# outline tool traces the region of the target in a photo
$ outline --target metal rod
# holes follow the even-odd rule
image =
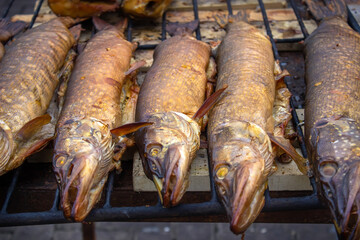
[[[164,41],[166,38],[166,26],[167,22],[166,17],[167,13],[166,10],[163,14],[162,19],[162,28],[161,37],[161,41]],[[155,46],[156,48],[156,45]]]
[[[139,49],[145,50],[150,49],[155,49],[158,44],[147,44],[143,45],[140,45],[136,48]]]
[[[82,234],[83,240],[94,240],[96,239],[95,232],[95,223],[89,222],[91,223],[82,223]]]
[[[11,0],[8,5],[4,12],[3,11],[2,18],[8,17],[7,16],[15,0]]]
[[[305,38],[306,38],[310,35],[309,34],[300,15],[294,2],[294,0],[289,0],[290,2],[291,7],[292,7],[297,19],[299,24],[304,37]]]
[[[39,12],[44,1],[45,0],[40,0],[33,15],[32,19],[29,25],[29,29],[31,29],[33,26],[39,13]]]
[[[21,166],[15,170],[13,177],[11,181],[11,183],[8,189],[6,197],[0,213],[2,214],[6,214],[7,212],[7,208],[10,201],[10,199],[14,191],[16,184],[18,180],[19,175],[22,168]]]
[[[232,7],[231,2],[231,0],[226,0],[228,12],[228,15],[231,16],[233,15]]]
[[[103,207],[106,208],[111,208],[111,203],[110,203],[112,191],[113,190],[113,186],[115,174],[115,171],[113,171],[109,174],[108,181],[106,191],[106,198],[105,203]]]
[[[197,40],[201,40],[200,25],[200,23],[198,11],[198,7],[197,0],[193,0],[193,5],[194,19],[199,21],[199,24],[197,28],[196,29],[196,38]]]
[[[60,198],[60,191],[58,187],[56,190],[53,204],[50,210],[51,211],[57,211],[58,209]]]
[[[305,38],[291,38],[289,39],[275,39],[273,40],[277,43],[297,43],[305,40]]]
[[[130,19],[128,20],[127,35],[127,39],[130,43],[132,40],[132,25],[133,27],[132,20]]]

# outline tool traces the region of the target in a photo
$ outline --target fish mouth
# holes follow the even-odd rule
[[[83,221],[97,201],[100,196],[101,191],[103,184],[104,186],[105,181],[102,181],[98,184],[94,186],[94,183],[93,183],[97,166],[97,162],[90,158],[85,156],[81,156],[75,158],[69,165],[66,175],[61,179],[66,180],[62,183],[64,187],[62,193],[62,201],[61,201],[65,217],[72,219],[78,222]]]
[[[348,167],[344,166],[340,167],[335,175],[328,181],[321,180],[320,185],[323,196],[327,201],[333,216],[335,225],[339,239],[360,239],[360,226],[359,228],[360,216],[360,162],[357,162]]]
[[[0,121],[0,176],[7,172],[7,166],[9,162],[13,149],[14,144],[12,134],[10,129],[4,122]]]
[[[234,174],[229,174],[222,183],[222,187],[219,192],[219,183],[218,186],[218,191],[226,209],[230,222],[230,230],[236,234],[241,234],[245,232],[248,227],[252,224],[263,208],[265,201],[264,192],[266,188],[266,183],[263,183],[261,177],[263,170],[261,163],[257,162],[244,161],[231,170]]]
[[[164,159],[166,165],[164,169],[164,177],[160,178],[153,173],[153,179],[156,187],[158,191],[160,200],[161,200],[164,207],[170,207],[178,205],[188,186],[189,158],[189,154],[184,144],[174,144],[169,147]]]

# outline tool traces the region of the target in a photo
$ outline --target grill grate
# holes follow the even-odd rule
[[[157,204],[153,206],[125,207],[112,207],[110,202],[114,184],[115,172],[111,172],[109,175],[105,192],[105,202],[103,206],[93,210],[85,220],[89,222],[104,221],[144,221],[148,219],[153,219],[184,217],[219,215],[225,216],[225,210],[218,201],[212,176],[211,165],[209,161],[209,171],[211,191],[211,199],[205,202],[184,204],[168,209],[163,208],[159,199]],[[53,203],[51,209],[47,211],[39,212],[7,213],[8,206],[15,189],[22,167],[15,170],[4,202],[0,214],[0,226],[32,225],[39,224],[66,223],[71,221],[64,218],[62,211],[58,208],[60,197],[59,189],[56,190]],[[271,198],[267,188],[265,195],[266,202],[262,212],[322,209],[323,207],[318,199],[316,192],[315,180],[311,177],[310,181],[313,188],[312,194],[307,196],[282,198]],[[273,38],[263,1],[259,0],[259,2],[267,34],[271,41],[275,59],[279,60],[280,56],[275,43],[292,43],[302,41],[309,35],[295,5],[294,0],[289,0],[290,4],[294,11],[304,37],[295,39],[275,39]],[[298,117],[295,111],[292,111],[292,118],[298,134],[301,147],[302,154],[307,157],[303,134]],[[42,4],[44,0],[40,0],[33,15],[29,28],[32,27],[37,17]],[[166,40],[166,11],[162,18],[162,27],[161,40]],[[133,21],[129,20],[127,35],[127,40],[132,41],[132,35]],[[193,5],[194,19],[199,20],[197,0],[193,0]],[[154,44],[139,45],[137,49],[153,49],[158,45]],[[4,18],[8,13],[15,0],[11,0],[3,14]],[[226,0],[229,15],[233,15],[231,0]],[[200,26],[196,30],[196,39],[201,40]],[[294,110],[294,100],[291,98],[291,108]]]

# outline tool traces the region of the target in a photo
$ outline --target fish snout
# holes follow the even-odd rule
[[[334,210],[339,213],[336,225],[336,228],[340,239],[359,239],[360,237],[359,217],[360,211],[360,162],[356,162],[344,170],[343,172],[340,168],[338,172],[333,178],[332,181],[333,185],[336,189],[336,194],[333,193],[327,194],[327,198],[332,197],[332,199],[327,199],[334,202],[333,206],[337,206],[338,210]]]
[[[91,194],[93,185],[94,176],[97,169],[98,163],[93,159],[84,155],[75,157],[69,165],[66,175],[66,177],[62,176],[63,184],[64,188],[62,190],[62,204],[65,216],[72,219],[76,221],[81,221],[85,218],[92,208],[92,207],[95,202]]]
[[[174,144],[169,147],[166,155],[165,156],[165,163],[167,163],[165,167],[163,182],[163,187],[161,190],[162,199],[164,207],[170,207],[178,205],[188,186],[188,174],[190,165],[189,153],[186,145],[182,144]]]
[[[220,192],[220,194],[229,196],[222,196],[221,198],[227,198],[228,202],[228,206],[232,206],[226,209],[230,220],[230,228],[233,233],[240,234],[244,232],[259,214],[265,202],[264,195],[266,184],[262,183],[263,166],[260,162],[244,161],[232,169],[233,173],[228,175],[228,189],[224,191]],[[218,169],[217,175],[220,174]]]

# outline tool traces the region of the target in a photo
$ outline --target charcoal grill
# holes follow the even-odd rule
[[[211,170],[209,165],[209,172],[211,189],[210,193],[200,193],[198,198],[192,195],[187,199],[196,199],[195,202],[188,201],[175,207],[168,209],[162,207],[159,200],[155,202],[156,193],[141,195],[135,195],[132,199],[149,197],[151,206],[138,199],[137,204],[123,207],[114,206],[111,202],[114,190],[115,172],[110,173],[102,201],[91,212],[86,219],[85,222],[110,221],[226,221],[226,215],[225,210],[217,199]],[[2,183],[6,184],[8,190],[1,191],[0,200],[2,204],[0,215],[0,226],[13,226],[42,224],[65,223],[71,222],[63,217],[63,213],[59,207],[59,188],[54,192],[32,197],[32,192],[14,193],[19,181],[19,176],[25,173],[24,168],[29,168],[29,163],[0,178]],[[291,193],[271,195],[268,188],[265,193],[265,206],[257,221],[268,222],[315,222],[330,223],[330,215],[328,211],[320,202],[317,196],[315,180],[310,177],[310,182],[313,188],[312,192]],[[267,34],[271,41],[275,59],[280,61],[281,59],[275,43],[294,43],[303,41],[309,35],[298,10],[294,0],[289,0],[290,5],[293,9],[303,34],[303,38],[279,39],[274,39],[263,1],[258,0]],[[293,123],[297,132],[303,156],[307,157],[303,134],[296,111],[292,111]],[[46,166],[41,165],[40,169],[34,175],[45,170],[44,176],[53,179],[50,164]],[[32,203],[47,205],[52,201],[52,203],[48,210],[34,211]],[[42,4],[44,0],[40,0],[33,15],[30,25],[32,27],[38,15]],[[162,29],[161,40],[166,39],[166,11],[162,18]],[[132,41],[132,31],[134,22],[130,20],[127,32],[128,41]],[[199,20],[197,0],[193,0],[193,7],[194,19]],[[16,204],[23,204],[28,202],[31,206],[25,210],[17,211]],[[11,0],[1,16],[6,17],[15,0]],[[157,44],[139,45],[138,49],[154,49]],[[350,17],[349,21],[356,31],[360,29],[355,19]],[[231,0],[226,1],[229,16],[233,14]],[[196,30],[196,38],[201,41],[201,34],[199,26]],[[295,99],[291,98],[291,108],[296,109]],[[125,163],[125,170],[127,165],[131,168],[130,163]],[[41,195],[43,199],[34,199]],[[125,172],[124,178],[130,177]],[[114,198],[120,199],[120,195]]]

